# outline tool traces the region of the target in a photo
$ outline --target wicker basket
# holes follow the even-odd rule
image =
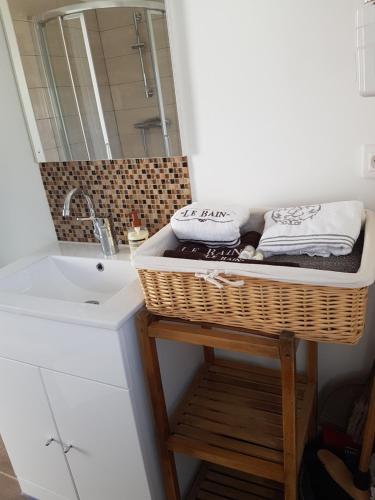
[[[361,264],[356,273],[348,273],[310,269],[222,262],[216,262],[163,258],[163,250],[176,247],[177,241],[170,225],[166,226],[142,245],[136,253],[134,262],[139,274],[143,289],[147,308],[152,312],[159,315],[222,325],[239,327],[271,334],[278,334],[282,331],[291,331],[301,338],[313,341],[350,344],[358,342],[363,333],[368,293],[368,288],[375,280],[375,261],[373,254],[375,243],[375,213],[370,210],[365,210],[365,233]],[[232,281],[242,280],[244,285],[237,287],[224,284],[221,288],[202,278],[213,272]],[[261,232],[264,222],[264,210],[252,210],[251,219],[254,225],[251,229]]]
[[[266,333],[277,334],[285,330],[294,332],[297,337],[313,341],[334,343],[355,344],[363,334],[368,292],[368,287],[356,288],[342,288],[288,283],[242,276],[230,278],[245,280],[245,285],[239,288],[227,286],[219,288],[196,277],[194,273],[155,271],[140,269],[138,271],[144,292],[147,309],[158,315],[246,328]]]

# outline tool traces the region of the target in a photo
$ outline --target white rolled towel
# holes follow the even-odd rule
[[[250,209],[244,207],[232,205],[206,204],[195,202],[178,210],[171,218],[171,226],[177,238],[181,241],[189,241],[199,244],[203,244],[213,248],[223,246],[230,247],[234,247],[239,244],[241,235],[241,228],[248,222],[250,215]]]
[[[327,257],[331,255],[346,255],[352,252],[353,246],[360,234],[363,210],[363,203],[359,201],[338,202],[280,208],[266,212],[265,217],[265,227],[258,248],[266,257],[280,254],[295,255],[306,254],[312,256],[320,256]]]

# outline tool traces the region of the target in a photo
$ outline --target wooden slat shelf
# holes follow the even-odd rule
[[[238,470],[282,482],[283,478],[283,429],[280,373],[276,370],[261,368],[238,362],[218,359],[212,364],[206,364],[198,373],[179,406],[171,423],[171,434],[167,441],[169,450],[193,456],[199,459],[226,466],[235,461]],[[303,411],[307,407],[313,407],[314,391],[307,391],[308,385],[302,376],[297,381],[297,427],[307,433],[308,423],[301,420],[310,418],[310,411]]]
[[[283,488],[281,484],[231,469],[226,468],[213,464],[203,463],[200,469],[187,500],[226,500],[230,499],[237,500],[279,500],[284,498]]]
[[[314,431],[316,397],[317,365],[317,350],[315,342],[307,342],[307,359],[305,375],[297,375],[296,370],[296,354],[297,342],[292,332],[282,332],[277,336],[269,336],[241,328],[229,328],[221,326],[157,317],[143,310],[138,316],[137,321],[145,371],[149,387],[154,416],[166,496],[167,500],[182,500],[178,482],[174,451],[202,460],[203,465],[188,500],[221,500],[273,499],[297,500],[297,481],[299,467],[305,442]],[[162,339],[202,346],[205,361],[182,398],[172,419],[168,418],[156,343],[157,339]],[[233,361],[217,358],[215,349],[221,349],[275,359],[280,363],[280,370],[261,367],[238,361]]]

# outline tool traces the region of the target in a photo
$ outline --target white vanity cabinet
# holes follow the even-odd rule
[[[59,243],[38,254],[24,258],[0,270],[0,432],[23,493],[38,500],[164,500],[165,496],[154,430],[154,426],[135,325],[135,315],[143,304],[143,292],[130,261],[127,247],[115,256],[104,261],[99,246],[90,244]],[[162,374],[168,409],[172,411],[202,361],[202,349],[163,341],[158,344],[159,355],[164,359]],[[182,490],[187,490],[196,466],[180,455],[177,462]],[[99,305],[87,302],[100,297]]]
[[[78,493],[80,500],[95,500],[128,498],[141,500],[150,498],[144,468],[129,392],[127,390],[63,374],[42,370],[42,376],[59,434],[66,447],[66,456]]]
[[[37,367],[22,363],[0,358],[0,392],[1,396],[0,415],[0,424],[1,434],[21,486],[22,491],[40,500],[46,500],[77,499],[74,486],[60,441],[56,427],[43,384],[40,371]],[[50,442],[51,437],[57,441]]]
[[[150,498],[129,392],[125,389],[48,370],[23,363],[0,358],[0,429],[23,491],[40,500],[77,500],[114,500],[125,498],[136,500],[146,500]]]

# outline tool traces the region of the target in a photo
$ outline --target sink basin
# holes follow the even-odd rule
[[[93,306],[103,304],[130,283],[136,279],[136,273],[129,261],[103,260],[89,258],[62,256],[52,256],[42,258],[13,274],[0,280],[0,290],[19,294],[71,302],[92,304]]]
[[[122,245],[118,254],[107,258],[103,257],[100,246],[94,243],[56,242],[32,255],[24,257],[0,269],[0,311],[79,325],[93,326],[117,331],[143,304],[143,292],[135,270],[131,264],[129,248]],[[0,320],[0,331],[3,326]]]

